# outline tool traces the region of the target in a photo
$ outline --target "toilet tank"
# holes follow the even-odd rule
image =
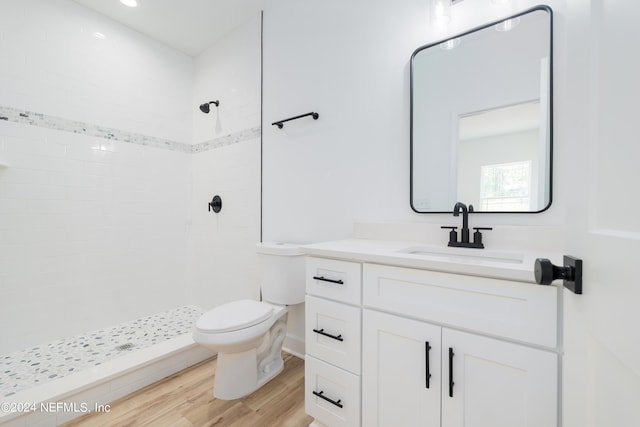
[[[305,292],[305,282],[304,278],[305,264],[305,257],[298,245],[283,243],[268,243],[257,243],[258,263],[258,279],[264,301],[280,304],[294,305],[304,302]]]

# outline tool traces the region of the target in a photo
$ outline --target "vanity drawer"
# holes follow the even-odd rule
[[[361,312],[360,308],[350,306],[310,296],[305,299],[306,353],[354,373],[360,374],[361,334]]]
[[[305,360],[305,412],[330,427],[356,427],[360,425],[360,377],[321,361],[309,355]]]
[[[306,293],[356,305],[360,305],[361,299],[361,265],[358,263],[310,257],[307,257],[306,264]]]
[[[429,321],[485,333],[496,336],[552,347],[557,347],[557,288],[519,282],[414,269],[368,264],[363,265],[363,305]]]

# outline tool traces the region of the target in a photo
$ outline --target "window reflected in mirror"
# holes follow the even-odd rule
[[[545,201],[539,190],[544,188],[544,181],[538,181],[545,176],[540,174],[537,170],[544,169],[545,155],[538,147],[545,146],[544,136],[540,131],[540,115],[545,113],[540,109],[539,99],[530,102],[465,114],[458,118],[457,173],[457,193],[460,199],[472,205],[479,211],[498,211],[521,212],[531,211]]]

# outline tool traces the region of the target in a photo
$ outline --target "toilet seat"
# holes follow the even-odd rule
[[[239,300],[224,304],[206,312],[196,321],[195,328],[199,331],[205,333],[221,333],[241,330],[256,325],[265,321],[273,315],[274,308],[272,305],[257,301],[251,300]]]

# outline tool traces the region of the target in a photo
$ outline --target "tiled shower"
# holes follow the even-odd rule
[[[204,310],[232,299],[258,297],[253,261],[255,244],[260,238],[260,16],[240,27],[195,58],[178,52],[68,0],[24,0],[0,4],[0,199],[0,325],[0,395],[5,396],[82,369],[177,336],[189,336],[191,320]],[[204,116],[197,107],[210,97],[221,98],[221,109]],[[216,215],[207,211],[207,204],[215,193],[223,196],[224,210]],[[231,49],[235,52],[234,60],[221,62]],[[237,75],[235,68],[256,70]]]

